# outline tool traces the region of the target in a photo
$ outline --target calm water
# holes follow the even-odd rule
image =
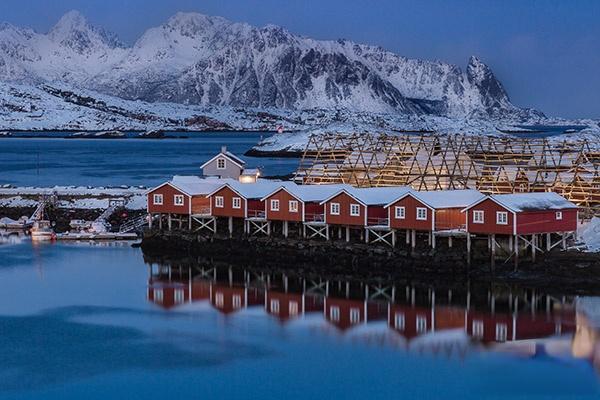
[[[140,185],[151,186],[161,183],[175,174],[184,175],[200,174],[199,166],[220,151],[222,145],[226,144],[229,150],[240,156],[257,143],[264,134],[258,133],[221,133],[213,132],[199,133],[179,132],[172,135],[187,135],[187,139],[168,138],[159,140],[141,139],[105,139],[13,138],[0,139],[0,184],[45,186],[58,185],[106,186],[113,185]],[[268,175],[281,175],[293,172],[297,168],[298,159],[264,158],[244,157],[249,167],[264,167],[264,172]],[[57,131],[57,135],[65,134]]]
[[[523,289],[471,285],[470,291],[421,287],[391,282],[365,288],[365,282],[338,282],[312,277],[257,274],[253,271],[223,267],[213,270],[209,264],[196,263],[163,267],[144,261],[141,251],[124,245],[48,244],[33,246],[30,241],[14,239],[0,245],[0,398],[22,399],[203,398],[494,398],[537,396],[544,398],[598,398],[600,394],[600,335],[571,298],[550,297]]]

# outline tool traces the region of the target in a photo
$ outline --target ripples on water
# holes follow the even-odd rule
[[[525,395],[595,398],[600,392],[598,373],[600,366],[600,341],[593,321],[599,319],[597,298],[578,298],[501,285],[467,283],[443,288],[408,282],[368,282],[356,280],[331,280],[324,276],[306,276],[296,272],[271,274],[238,266],[213,265],[204,261],[159,265],[125,243],[89,244],[33,244],[27,240],[0,244],[0,355],[0,398],[155,398],[159,397],[254,398],[385,398],[403,396],[431,398],[472,398]],[[280,266],[293,272],[293,265]]]

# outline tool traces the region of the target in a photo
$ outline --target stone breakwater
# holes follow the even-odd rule
[[[600,292],[600,255],[576,252],[552,252],[539,258],[535,264],[524,260],[515,272],[513,265],[497,259],[493,268],[485,245],[481,243],[474,247],[470,263],[463,246],[457,245],[453,248],[434,252],[428,247],[418,247],[413,251],[406,248],[393,248],[338,241],[310,241],[299,239],[272,237],[233,237],[209,236],[177,231],[146,231],[141,246],[146,257],[170,257],[199,256],[213,260],[257,266],[273,270],[282,269],[294,269],[341,276],[356,275],[386,279],[408,275],[423,279],[461,280],[470,279],[525,284],[534,287],[567,289],[575,294],[580,293]]]

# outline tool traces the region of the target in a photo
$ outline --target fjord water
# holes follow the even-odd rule
[[[598,305],[598,298],[577,299],[516,289],[511,294],[519,303],[511,312],[505,303],[508,287],[472,286],[469,292],[397,284],[393,300],[387,282],[365,294],[363,282],[326,282],[315,277],[274,275],[267,277],[256,272],[194,263],[174,265],[157,265],[126,243],[97,245],[51,243],[35,245],[25,238],[12,237],[0,245],[0,355],[0,398],[22,399],[193,398],[489,398],[538,396],[542,398],[597,398],[600,394],[600,333],[576,304],[581,301]]]
[[[172,132],[166,139],[71,139],[42,137],[36,138],[22,138],[17,136],[34,134],[25,132],[14,134],[18,137],[0,139],[0,184],[11,184],[15,186],[52,186],[57,185],[98,186],[139,185],[151,186],[159,184],[174,175],[199,175],[200,165],[220,151],[222,145],[226,144],[229,150],[235,154],[241,156],[259,141],[261,137],[267,137],[268,133],[210,132]],[[264,167],[264,173],[268,175],[285,175],[294,171],[298,163],[298,159],[266,158],[245,157],[249,167]],[[70,134],[63,132],[49,132],[45,136],[64,136]],[[175,136],[187,136],[184,140]]]

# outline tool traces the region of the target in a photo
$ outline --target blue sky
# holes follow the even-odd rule
[[[552,116],[600,118],[600,1],[588,0],[507,0],[503,1],[445,0],[380,0],[376,1],[356,0],[219,0],[1,0],[0,5],[0,20],[46,32],[66,10],[80,10],[94,24],[115,32],[125,43],[132,43],[146,28],[160,24],[177,11],[194,11],[258,25],[272,23],[283,26],[294,33],[321,39],[344,38],[359,42],[378,45],[408,57],[443,60],[464,67],[470,55],[477,55],[491,67],[504,84],[514,104],[537,108]]]

